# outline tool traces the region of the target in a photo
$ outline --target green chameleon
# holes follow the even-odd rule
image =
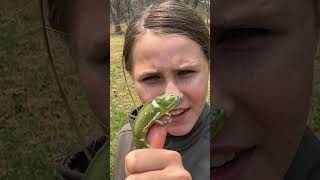
[[[146,148],[150,147],[150,146],[146,141],[146,135],[150,127],[154,124],[164,125],[170,123],[171,120],[169,112],[171,110],[176,106],[178,105],[181,100],[181,97],[172,93],[167,93],[157,97],[153,100],[145,104],[139,112],[136,118],[135,123],[133,130],[133,134],[135,145],[137,149]],[[169,118],[160,121],[160,117],[164,115],[167,115]]]
[[[224,126],[224,120],[225,116],[224,114],[224,110],[214,107],[211,112],[210,132],[210,137],[211,143],[213,143],[216,137],[220,132],[221,131],[223,126]],[[213,159],[211,158],[210,164],[210,168],[215,168],[213,167],[214,157]]]
[[[224,115],[224,111],[221,109],[214,107],[211,113],[210,131],[211,142],[212,141],[216,138],[217,135],[221,130],[224,124],[224,120],[225,116]]]

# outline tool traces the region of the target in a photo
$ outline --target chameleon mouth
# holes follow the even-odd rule
[[[176,109],[169,111],[168,114],[165,114],[161,116],[160,120],[165,121],[163,120],[167,120],[172,121],[173,119],[178,117],[186,111],[186,109]]]
[[[184,121],[185,117],[185,114],[188,112],[189,108],[178,108],[180,109],[175,109],[169,112],[171,115],[171,117],[172,121],[177,122]]]
[[[178,109],[170,111],[170,114],[173,116],[182,114],[184,111],[183,109]]]

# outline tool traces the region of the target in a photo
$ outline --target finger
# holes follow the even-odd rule
[[[147,136],[147,141],[149,145],[150,143],[151,148],[164,148],[164,146],[166,138],[168,126],[166,125],[158,125],[154,124],[149,130]]]
[[[176,167],[172,166],[163,170],[153,171],[144,172],[142,173],[132,174],[128,176],[127,176],[126,180],[151,180],[149,179],[158,180],[171,180],[169,179],[176,180],[191,180],[192,178],[189,172],[183,168],[181,167]]]
[[[171,165],[179,166],[183,166],[182,164],[182,160],[181,156],[178,152],[164,149],[154,149],[150,148],[152,149],[140,149],[132,151],[125,156],[125,170],[127,175],[145,172],[148,171],[162,170]]]

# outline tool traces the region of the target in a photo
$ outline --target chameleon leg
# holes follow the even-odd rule
[[[167,113],[163,114],[168,117],[167,118],[160,120],[158,119],[154,121],[159,125],[165,125],[171,122],[171,114]]]
[[[139,140],[141,145],[141,148],[150,148],[150,145],[146,143],[145,139],[144,138],[140,138]]]
[[[167,118],[163,120],[156,120],[155,123],[159,125],[165,125],[170,123],[171,122],[171,118]]]

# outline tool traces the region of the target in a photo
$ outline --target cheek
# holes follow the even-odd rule
[[[163,92],[161,87],[160,86],[160,85],[151,86],[151,87],[143,85],[143,84],[136,82],[135,81],[134,87],[135,85],[135,89],[142,103],[145,103],[149,101],[162,94]]]
[[[107,117],[109,117],[107,109],[107,94],[110,92],[106,92],[107,86],[107,80],[104,75],[106,74],[102,72],[101,73],[97,72],[91,71],[86,67],[82,67],[80,66],[79,68],[80,78],[83,86],[86,92],[87,98],[89,103],[92,110],[103,124],[108,123],[107,121]]]
[[[182,86],[184,96],[187,96],[193,103],[200,104],[204,103],[205,100],[207,96],[208,88],[208,84],[209,76],[208,74],[204,74],[197,78],[192,81],[185,82]]]

